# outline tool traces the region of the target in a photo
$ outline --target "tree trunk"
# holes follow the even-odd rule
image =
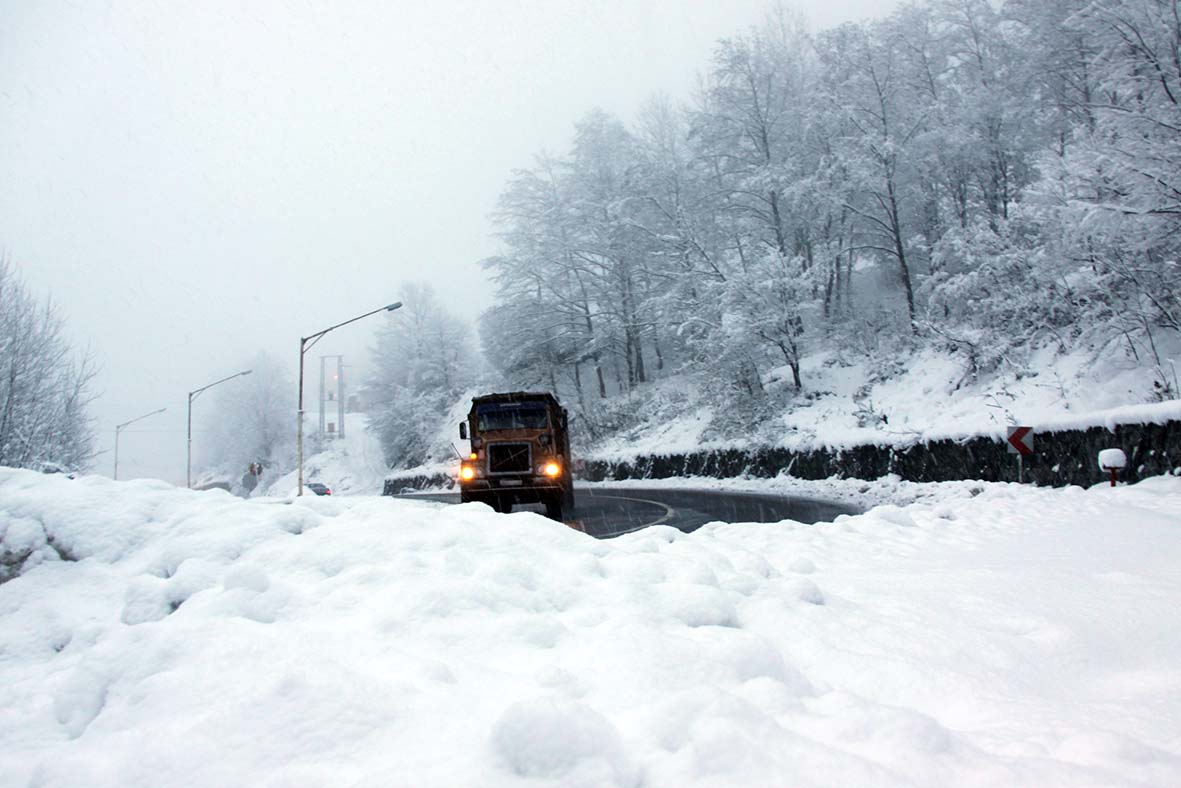
[[[581,277],[577,277],[582,295],[582,300],[579,305],[583,313],[587,333],[588,341],[594,344],[595,338],[589,303],[589,297],[586,286]],[[595,371],[598,384],[600,398],[605,400],[607,396],[599,351],[595,350],[590,356],[595,363]]]
[[[633,332],[635,335],[633,342],[636,356],[636,367],[637,383],[643,383],[647,382],[642,343],[642,338],[639,333],[633,327]]]
[[[574,372],[576,395],[580,411],[586,413],[586,407],[582,385],[580,368],[581,366],[581,361],[574,361]]]
[[[917,333],[917,329],[914,297],[910,274],[906,258],[903,236],[901,227],[894,183],[892,175],[887,178],[887,185],[892,235],[899,266],[900,277],[906,293],[908,313],[912,333]]]
[[[784,235],[779,205],[779,196],[775,190],[771,190],[769,194],[773,221],[773,230],[777,248],[781,257],[785,259],[789,256]]]

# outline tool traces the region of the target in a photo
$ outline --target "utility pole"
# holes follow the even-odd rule
[[[337,404],[337,430],[333,436],[340,438],[345,437],[345,413],[344,398],[344,378],[345,356],[320,356],[320,434],[324,435],[328,416],[325,406],[334,399]],[[326,361],[330,358],[337,359],[337,370],[333,373],[332,382],[329,382]]]
[[[344,410],[340,403],[342,396],[341,390],[343,359],[343,355],[322,355],[320,359],[319,433],[323,436],[326,432],[327,416],[326,407],[327,403],[335,399],[337,403],[338,418],[334,437],[344,438]],[[327,378],[326,359],[335,359],[337,370],[331,382]]]
[[[387,306],[379,308],[329,327],[309,336],[300,338],[299,388],[298,397],[297,427],[298,463],[298,495],[303,496],[303,441],[304,401],[304,379],[305,353],[326,334],[335,329],[378,313],[384,311],[391,312],[401,307],[403,302],[396,302]]]
[[[345,436],[345,425],[346,405],[344,369],[343,359],[342,355],[337,357],[336,393],[338,404],[339,430],[339,437],[343,440]]]

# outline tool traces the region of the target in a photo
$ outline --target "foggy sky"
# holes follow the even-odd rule
[[[100,450],[112,448],[114,425],[160,407],[169,411],[126,430],[120,439],[120,478],[152,476],[184,484],[186,392],[243,368],[259,349],[278,353],[295,371],[299,337],[400,298],[399,282],[418,279],[432,284],[447,305],[473,320],[491,299],[477,261],[498,251],[488,216],[513,167],[528,167],[534,153],[567,149],[574,122],[596,105],[628,121],[651,93],[687,100],[717,38],[745,31],[770,7],[764,0],[636,0],[632,2],[232,2],[161,3],[0,1],[0,246],[40,296],[50,295],[66,317],[74,344],[92,349],[102,368],[95,411]],[[356,380],[368,367],[367,349],[380,317],[330,333],[309,355],[308,398],[314,397],[319,354],[344,353]],[[809,0],[795,4],[817,29],[879,12],[885,4],[869,0]],[[110,452],[96,459],[95,471],[111,474]],[[213,396],[200,399],[196,409],[212,407]]]

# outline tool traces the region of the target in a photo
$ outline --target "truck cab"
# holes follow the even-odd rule
[[[545,505],[547,516],[560,521],[573,510],[574,503],[567,413],[551,393],[512,392],[474,397],[467,420],[459,424],[460,438],[470,440],[471,452],[460,466],[459,481],[462,502],[477,501],[487,503],[499,512],[510,512],[517,503],[540,503]]]

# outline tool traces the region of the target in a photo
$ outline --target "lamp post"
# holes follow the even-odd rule
[[[119,436],[122,429],[136,422],[154,415],[164,412],[167,408],[162,408],[137,417],[121,424],[116,425],[115,432],[114,461],[114,467],[113,478],[117,481],[118,467],[118,454]]]
[[[297,441],[298,445],[298,495],[303,496],[303,432],[304,410],[304,355],[319,339],[332,330],[357,321],[383,311],[391,312],[401,307],[403,302],[396,302],[342,322],[300,339],[299,381]]]
[[[224,378],[188,393],[187,438],[186,486],[191,490],[191,455],[192,433],[192,405],[197,396],[204,391],[217,385],[238,377],[251,374],[252,370],[246,370]]]

